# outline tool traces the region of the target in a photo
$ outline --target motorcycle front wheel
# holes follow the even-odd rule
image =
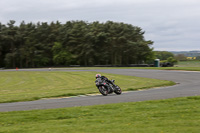
[[[101,86],[98,88],[100,93],[104,96],[107,96],[108,94],[108,90],[103,86]]]
[[[118,95],[120,95],[122,92],[121,88],[118,86],[117,87],[116,85],[115,90],[114,92]]]

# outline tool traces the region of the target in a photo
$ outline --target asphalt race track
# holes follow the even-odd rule
[[[151,100],[165,99],[178,97],[195,96],[200,95],[200,81],[199,83],[200,76],[200,72],[184,71],[176,71],[158,70],[154,70],[132,69],[113,69],[91,70],[79,70],[59,69],[51,70],[52,71],[94,71],[108,73],[112,73],[117,74],[134,76],[141,77],[153,78],[157,79],[168,80],[173,81],[177,83],[177,85],[167,87],[155,88],[150,89],[141,91],[123,92],[121,95],[116,95],[114,94],[106,96],[99,95],[89,96],[83,96],[67,98],[51,99],[45,99],[34,101],[24,102],[8,103],[4,103],[0,104],[0,112],[26,110],[44,109],[61,108],[67,107],[84,106],[95,105],[126,102],[131,102]],[[20,69],[20,71],[49,71],[49,69]],[[13,70],[8,70],[11,71],[15,71]],[[95,87],[94,85],[94,89],[96,89]],[[123,88],[123,86],[120,87]],[[1,70],[4,71],[6,70]]]

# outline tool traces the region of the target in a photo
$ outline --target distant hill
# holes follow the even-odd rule
[[[183,54],[187,57],[195,57],[200,56],[200,51],[168,51],[170,52],[174,54],[174,55]]]

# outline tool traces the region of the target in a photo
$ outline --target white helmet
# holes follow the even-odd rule
[[[100,78],[101,76],[101,74],[96,74],[96,78]]]

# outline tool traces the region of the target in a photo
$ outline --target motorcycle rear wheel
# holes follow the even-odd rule
[[[98,88],[100,93],[104,96],[107,96],[108,94],[108,90],[103,86],[101,86]]]

